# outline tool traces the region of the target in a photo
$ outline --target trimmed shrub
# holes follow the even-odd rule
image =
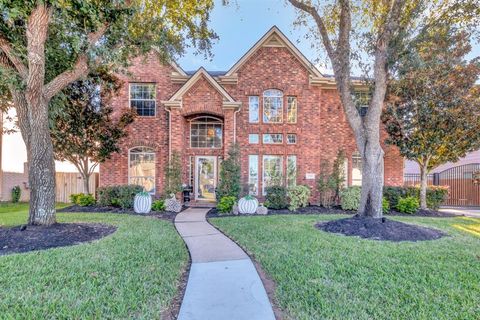
[[[382,203],[382,210],[383,214],[388,214],[390,211],[390,204],[388,200],[384,197],[383,196]]]
[[[96,202],[95,198],[90,194],[79,193],[77,194],[72,194],[70,195],[70,199],[72,203],[81,206],[90,206],[95,204]]]
[[[288,207],[287,189],[285,187],[281,186],[272,186],[266,188],[267,195],[266,196],[265,206],[268,208],[273,209],[284,209]]]
[[[383,191],[383,196],[389,203],[392,208],[396,208],[398,201],[398,199],[404,197],[408,196],[408,192],[407,187],[402,187],[384,186]]]
[[[396,208],[399,198],[414,197],[420,200],[420,187],[416,186],[412,186],[408,187],[385,187],[383,192],[384,196],[389,202],[391,207]],[[448,196],[448,188],[444,186],[427,186],[427,206],[433,210],[437,210],[446,200]]]
[[[308,186],[300,185],[296,185],[298,186],[294,186],[287,189],[287,195],[290,203],[288,209],[292,211],[294,211],[301,207],[306,207],[311,194],[311,190]]]
[[[12,202],[14,203],[18,203],[21,197],[21,190],[20,186],[16,185],[18,186],[14,186],[11,191]]]
[[[217,205],[217,208],[220,213],[228,213],[232,212],[234,206],[237,200],[237,198],[233,196],[225,196],[221,198]]]
[[[419,208],[419,202],[417,198],[415,197],[410,196],[403,198],[399,198],[398,201],[396,208],[399,212],[411,214],[413,214],[417,212]]]
[[[78,200],[79,198],[82,194],[83,193],[78,193],[76,194],[71,194],[69,198],[70,198],[71,203],[76,204],[78,204]]]
[[[161,199],[157,200],[155,200],[152,204],[152,211],[165,211],[166,206],[165,205],[165,201]]]
[[[341,208],[344,210],[358,210],[360,204],[361,192],[361,187],[357,186],[352,186],[350,187],[344,188],[340,193],[340,200]]]
[[[106,187],[98,188],[97,195],[97,201],[100,206],[113,206],[120,207],[124,209],[133,208],[134,197],[138,193],[143,191],[143,187],[136,185],[119,185],[115,186],[110,186]]]

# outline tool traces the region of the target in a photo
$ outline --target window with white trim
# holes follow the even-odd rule
[[[283,157],[275,155],[263,155],[263,173],[262,194],[266,196],[266,189],[271,186],[276,186],[283,185]]]
[[[266,144],[282,144],[283,142],[283,135],[281,134],[263,134],[263,143]]]
[[[297,121],[297,114],[298,110],[297,97],[291,96],[290,95],[287,99],[287,123],[296,123]]]
[[[282,91],[274,89],[270,89],[263,92],[263,123],[281,123],[283,120],[283,95]]]
[[[259,166],[258,159],[258,155],[249,155],[249,171],[248,184],[249,194],[254,195],[258,195],[258,164]]]
[[[130,83],[130,107],[136,110],[137,115],[148,117],[155,116],[156,112],[156,85],[151,83]]]
[[[296,144],[297,142],[297,135],[295,134],[287,134],[287,144]]]
[[[199,117],[191,120],[190,131],[190,140],[191,148],[221,148],[222,146],[223,124],[221,120],[213,117]]]
[[[258,123],[259,121],[259,97],[257,96],[249,96],[249,122],[252,123]]]
[[[145,191],[154,194],[155,192],[155,153],[153,149],[148,147],[135,147],[129,150],[129,167],[128,171],[129,179],[128,183],[132,185],[139,185],[143,187]]]
[[[249,137],[249,144],[258,144],[259,142],[259,134],[249,134],[248,139]]]
[[[359,152],[355,152],[352,156],[352,185],[355,186],[361,186],[362,184],[362,158]]]
[[[287,168],[286,166],[287,179],[286,181],[287,187],[291,187],[296,185],[297,175],[297,157],[294,155],[291,155],[287,156]]]

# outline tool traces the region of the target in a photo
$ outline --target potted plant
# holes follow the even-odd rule
[[[247,195],[243,197],[238,201],[238,208],[240,213],[243,214],[255,214],[258,207],[258,200],[254,197],[251,195]]]
[[[134,202],[134,209],[135,213],[148,214],[151,210],[152,203],[152,199],[151,195],[147,192],[140,192],[135,195]]]

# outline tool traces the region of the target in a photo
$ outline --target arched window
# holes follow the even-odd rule
[[[129,168],[128,172],[129,176],[129,184],[138,185],[142,186],[146,192],[154,194],[155,192],[155,153],[153,149],[148,147],[135,147],[129,150]]]
[[[281,123],[283,119],[283,95],[282,91],[274,89],[269,89],[263,92],[263,123]]]
[[[191,148],[222,148],[223,125],[222,120],[214,117],[202,116],[203,117],[198,117],[191,120],[190,141]]]

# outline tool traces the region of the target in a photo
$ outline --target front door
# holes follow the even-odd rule
[[[215,191],[217,179],[217,157],[213,156],[196,156],[195,185],[195,199],[198,200],[209,201],[214,202],[216,199],[215,195]]]

